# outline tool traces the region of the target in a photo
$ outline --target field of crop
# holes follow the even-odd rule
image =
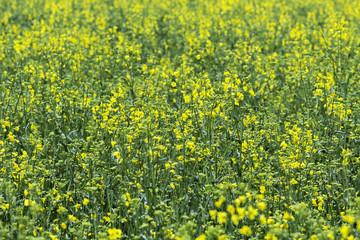
[[[171,239],[175,240],[286,239],[360,239],[360,0],[72,0],[0,0],[0,239]]]

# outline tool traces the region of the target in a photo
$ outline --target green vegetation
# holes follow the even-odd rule
[[[0,239],[174,239],[179,240],[274,239],[360,239],[360,1],[332,0],[101,0],[0,0]]]

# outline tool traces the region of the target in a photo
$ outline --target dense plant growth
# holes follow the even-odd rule
[[[5,239],[164,239],[190,240],[265,239],[359,239],[360,233],[360,57],[360,1],[332,0],[101,0],[11,0],[0,0],[0,236]]]

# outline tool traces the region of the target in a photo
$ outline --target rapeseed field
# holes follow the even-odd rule
[[[0,239],[128,239],[132,240],[153,239],[192,240],[275,239],[360,239],[360,0],[63,0],[0,0]]]

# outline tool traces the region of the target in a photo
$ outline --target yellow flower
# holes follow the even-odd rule
[[[260,215],[259,219],[261,224],[266,225],[267,224],[267,220],[265,216],[266,215],[261,214],[263,215]]]
[[[73,222],[77,220],[78,219],[74,216],[70,214],[71,215],[68,215],[69,220],[73,221]]]
[[[286,149],[287,145],[288,146],[285,141],[281,141],[283,142],[279,145],[281,146],[283,150]]]
[[[35,203],[35,201],[27,199],[25,199],[24,202],[24,206],[33,206]]]
[[[200,236],[195,239],[196,240],[206,240],[206,235],[205,234],[201,234]]]
[[[218,240],[228,240],[227,234],[226,236],[225,234],[220,236],[219,235]]]
[[[291,179],[290,184],[294,185],[298,183],[293,177],[292,180]]]
[[[238,198],[234,200],[234,203],[236,207],[239,207],[241,202],[239,198]]]
[[[76,204],[75,207],[75,211],[78,211],[78,208],[82,206],[80,204]]]
[[[217,211],[215,210],[210,210],[209,213],[212,219],[215,220],[217,215]]]
[[[224,196],[221,196],[218,202],[217,200],[215,203],[215,206],[218,208],[220,208],[222,204],[226,199]]]
[[[246,212],[245,208],[236,208],[236,212],[238,213],[239,217],[240,221],[241,220],[245,217],[246,213]]]
[[[232,205],[228,205],[227,208],[227,213],[228,211],[231,215],[235,213],[235,207]]]
[[[216,215],[218,215],[218,221],[220,224],[228,222],[227,221],[227,213],[225,212],[220,212]]]
[[[60,226],[64,229],[68,228],[66,227],[68,226],[64,223],[60,223],[62,224]]]
[[[4,211],[10,208],[8,207],[11,205],[7,204],[3,204],[1,207]]]
[[[265,186],[260,186],[260,193],[262,193],[263,194],[266,190]]]
[[[112,229],[108,229],[109,238],[110,240],[119,239],[121,238],[122,232],[120,229],[116,229],[114,228]]]
[[[347,240],[354,240],[354,235],[351,235],[347,237]]]
[[[277,237],[274,235],[270,233],[268,233],[264,238],[264,239],[269,240],[277,240]]]
[[[355,217],[351,215],[346,215],[343,217],[343,221],[348,222],[346,223],[353,224],[355,221]]]
[[[256,219],[255,218],[258,213],[258,210],[254,208],[251,206],[250,206],[248,210],[248,215],[250,220]]]
[[[245,204],[246,202],[246,197],[245,196],[241,196],[238,198],[242,204]]]
[[[248,145],[246,141],[245,140],[242,144],[242,148],[241,146],[242,152],[246,152],[246,151],[248,147]]]
[[[51,239],[52,240],[58,240],[57,236],[50,234],[49,236]]]
[[[292,216],[287,212],[285,212],[283,218],[287,220],[294,220],[294,217]]]
[[[231,220],[234,225],[238,225],[239,223],[239,216],[235,214],[231,216]]]
[[[113,155],[117,158],[115,159],[120,159],[121,155],[120,152],[114,152]]]
[[[88,205],[89,201],[90,203],[89,199],[85,198],[84,197],[83,204],[84,205]]]
[[[333,240],[335,239],[334,234],[331,232],[330,231],[327,235],[328,239]]]
[[[351,229],[350,228],[350,227],[344,224],[340,229],[340,232],[343,238],[347,238],[347,237],[349,234]]]
[[[241,227],[243,228],[240,229],[240,233],[243,235],[251,235],[252,233],[251,228],[245,225]]]
[[[263,200],[264,199],[264,195],[262,194],[257,194],[256,197],[256,199],[261,200]]]
[[[266,208],[266,203],[264,202],[261,202],[257,203],[258,208],[262,211],[264,211]]]

